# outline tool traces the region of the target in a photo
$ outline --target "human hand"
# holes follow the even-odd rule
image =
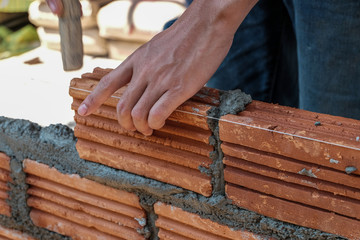
[[[49,7],[52,12],[60,17],[63,15],[64,11],[64,5],[62,1],[63,0],[46,0],[47,3]],[[80,9],[82,5],[80,3]],[[82,12],[81,13],[82,15]]]
[[[180,105],[195,94],[210,78],[218,68],[230,48],[235,31],[243,18],[236,19],[232,16],[230,20],[234,21],[233,25],[222,18],[218,19],[214,18],[215,11],[224,7],[216,1],[212,1],[213,4],[200,0],[193,3],[177,22],[168,29],[157,35],[151,40],[136,51],[114,70],[101,79],[94,91],[83,101],[78,110],[78,114],[85,116],[91,114],[117,90],[127,84],[128,86],[117,105],[118,122],[124,128],[131,131],[137,130],[147,136],[152,134],[153,130],[161,128],[171,113]],[[227,11],[232,10],[228,3],[244,3],[243,1],[231,0],[222,1]],[[252,9],[247,6],[246,10]],[[215,10],[212,6],[216,5]],[[205,14],[202,18],[201,13]]]
[[[63,13],[63,4],[61,0],[46,0],[47,3],[51,11],[55,14],[59,16],[61,16]]]

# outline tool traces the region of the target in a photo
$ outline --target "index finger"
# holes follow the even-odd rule
[[[98,108],[116,91],[123,86],[129,82],[132,76],[132,67],[128,62],[124,62],[115,69],[103,77],[90,95],[88,95],[78,108],[78,114],[82,116],[86,116],[91,114]]]

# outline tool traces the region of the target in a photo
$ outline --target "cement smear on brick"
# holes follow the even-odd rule
[[[27,206],[26,201],[28,196],[27,193],[28,186],[25,182],[25,178],[26,174],[23,172],[22,163],[24,156],[28,149],[32,147],[35,152],[38,146],[30,144],[31,145],[24,144],[27,140],[37,136],[36,135],[42,130],[37,124],[22,120],[13,120],[1,117],[0,118],[0,151],[5,153],[11,157],[10,163],[12,183],[8,183],[10,188],[9,195],[9,200],[7,201],[11,208],[12,216],[10,217],[0,216],[0,225],[12,229],[18,230],[36,238],[37,239],[51,240],[66,239],[71,239],[61,235],[36,226],[32,222],[29,216],[30,208]]]
[[[11,199],[10,204],[13,208],[13,214],[12,218],[0,216],[0,224],[6,227],[17,229],[29,233],[39,239],[68,239],[64,237],[33,225],[28,215],[29,209],[26,203],[26,191],[25,174],[22,169],[22,161],[26,158],[33,159],[52,167],[65,174],[76,174],[109,186],[135,193],[140,197],[141,204],[147,212],[147,228],[152,232],[151,239],[157,239],[155,226],[156,216],[153,211],[152,207],[155,202],[159,201],[179,207],[189,212],[199,214],[202,218],[207,218],[235,229],[245,229],[257,233],[281,239],[342,239],[334,235],[311,229],[297,226],[272,219],[238,207],[234,205],[220,193],[209,198],[181,188],[133,174],[118,170],[99,164],[80,159],[75,147],[76,140],[71,129],[62,125],[54,125],[44,128],[25,120],[16,120],[0,117],[0,151],[12,157],[11,164],[14,183],[11,187]],[[150,234],[146,230],[142,233],[146,236]]]
[[[213,195],[225,195],[225,188],[223,172],[223,162],[222,160],[224,156],[221,147],[221,142],[219,134],[219,119],[223,116],[229,114],[236,114],[244,110],[246,105],[252,102],[251,96],[245,93],[238,89],[239,90],[227,91],[219,91],[220,97],[220,103],[218,107],[214,107],[210,109],[207,113],[209,117],[207,122],[213,134],[210,138],[209,141],[212,146],[214,146],[214,151],[210,155],[211,160],[212,158],[212,163],[208,172],[203,171],[208,174],[209,171],[212,178],[211,182],[213,186]]]

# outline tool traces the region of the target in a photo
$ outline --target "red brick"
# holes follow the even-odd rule
[[[179,224],[178,222],[159,216],[159,217],[156,221],[156,226],[160,228],[165,230],[170,231],[183,235],[184,237],[202,240],[226,240],[227,238],[222,237],[218,235],[214,235],[205,231],[200,230],[191,226],[184,224]]]
[[[192,97],[191,100],[201,102],[214,106],[218,106],[220,103],[220,95],[219,90],[212,88],[204,87],[200,89],[199,92]]]
[[[4,170],[0,169],[0,181],[5,182],[11,181],[10,175],[9,172]]]
[[[172,135],[184,137],[186,139],[190,139],[207,144],[209,143],[209,137],[213,134],[209,131],[187,125],[172,121],[168,120],[167,119],[165,126],[159,130],[154,133],[159,135],[162,134],[164,138],[166,133],[166,137],[168,137]]]
[[[209,152],[213,151],[213,147],[207,144],[211,135],[210,131],[206,131],[201,129],[186,125],[174,126],[175,125],[172,121],[167,121],[167,125],[159,130],[155,130],[152,136],[145,137],[144,135],[137,132],[127,131],[120,127],[120,126],[116,120],[100,117],[93,115],[85,117],[79,116],[76,112],[74,118],[77,124],[103,129],[108,131],[127,136],[171,147],[173,148],[191,152],[205,156],[209,156]]]
[[[28,174],[26,180],[30,187],[28,190],[29,197],[27,202],[30,207],[32,207],[30,216],[36,225],[47,229],[79,239],[96,239],[96,236],[113,236],[105,239],[143,239],[145,238],[136,231],[144,228],[145,216],[145,211],[140,207],[139,199],[136,195],[124,191],[111,188],[73,174],[73,175],[62,174],[55,169],[28,159],[24,159],[24,171]],[[74,230],[72,226],[73,223],[84,228],[93,228],[97,231],[89,231],[81,230],[89,235],[80,236]]]
[[[27,234],[21,232],[13,229],[10,229],[0,226],[0,240],[2,236],[4,239],[17,240],[34,240],[36,239],[32,237]]]
[[[5,154],[1,152],[0,153],[0,169],[7,170],[5,171],[10,171],[10,158]]]
[[[56,169],[29,159],[25,159],[23,163],[24,165],[24,170],[26,173],[41,177],[42,178],[50,180],[77,190],[86,192],[90,194],[111,200],[141,209],[138,197],[134,194],[129,193],[124,191],[112,188],[81,177],[75,174],[68,175],[60,173]]]
[[[338,196],[311,188],[301,186],[294,184],[288,183],[274,179],[247,172],[231,167],[226,167],[224,175],[225,175],[225,181],[231,183],[250,189],[277,197],[295,202],[303,203],[307,205],[316,207],[334,212],[342,215],[360,219],[360,201]]]
[[[83,139],[113,147],[118,149],[151,157],[161,160],[173,163],[197,170],[199,166],[201,166],[209,168],[211,161],[209,157],[201,156],[185,151],[150,142],[139,139],[117,134],[97,128],[88,127],[83,125],[77,124],[75,128],[75,136],[79,139]]]
[[[92,228],[85,227],[75,223],[55,216],[35,209],[30,212],[30,216],[35,225],[48,229],[52,231],[57,232],[63,235],[68,236],[75,240],[96,240],[100,239],[115,240],[123,239],[121,238],[115,237],[98,231]]]
[[[328,124],[332,126],[339,126],[340,131],[335,134],[347,132],[353,135],[360,132],[359,125],[359,120],[336,116],[326,114],[322,114],[314,112],[309,111],[301,110],[294,108],[279,105],[275,104],[271,104],[259,101],[251,101],[253,102],[246,107],[246,112],[253,112],[253,113],[257,112],[262,115],[267,114],[265,115],[272,114],[276,114],[276,116],[287,116],[291,118],[303,119],[314,123],[314,120],[320,121],[323,124]],[[312,129],[316,129],[317,127],[311,124]],[[287,121],[289,124],[293,121]],[[333,128],[329,132],[333,132]],[[343,129],[340,128],[345,128],[345,132]],[[320,130],[323,131],[324,129]]]
[[[113,94],[95,113],[87,117],[82,117],[76,114],[74,118],[76,122],[75,135],[78,139],[77,147],[80,157],[87,160],[96,162],[182,187],[205,195],[210,197],[212,191],[211,178],[200,172],[199,167],[209,168],[212,162],[209,157],[213,149],[208,140],[212,134],[207,123],[207,111],[212,107],[219,104],[219,91],[208,88],[203,88],[190,100],[179,106],[169,118],[163,128],[154,132],[151,137],[145,137],[141,134],[125,131],[119,126],[117,119],[116,106],[126,87],[126,85]],[[74,78],[71,82],[69,93],[73,98],[72,109],[76,111],[81,103],[94,89],[102,77],[110,71],[97,68],[93,73],[83,74],[81,78]]]
[[[313,228],[355,239],[360,239],[359,231],[350,231],[356,226],[360,226],[359,215],[360,210],[359,171],[355,171],[351,175],[345,174],[345,167],[352,166],[359,168],[360,162],[360,143],[356,141],[356,137],[360,135],[360,121],[327,115],[314,113],[302,110],[254,101],[242,112],[237,115],[228,115],[220,119],[220,137],[223,142],[221,147],[224,153],[226,192],[228,196],[237,205],[270,217],[302,226]],[[318,120],[320,125],[314,126]]]
[[[9,189],[6,183],[4,182],[0,182],[0,190],[5,190],[5,191]]]
[[[275,127],[274,123],[268,122],[261,120],[245,117],[230,115],[221,118],[220,125],[220,136],[223,141],[257,149],[263,151],[269,152],[320,165],[339,170],[345,172],[346,166],[353,166],[360,170],[360,151],[351,148],[358,148],[359,144],[344,144],[349,148],[311,140],[287,135],[282,133],[293,134],[303,137],[327,141],[324,137],[320,137],[315,133],[308,132],[305,130],[296,129],[285,126],[277,126],[275,132],[265,130]],[[338,164],[331,163],[330,158],[339,161]],[[338,144],[343,144],[345,143],[339,141],[331,143]],[[248,125],[246,126],[235,124],[233,122]],[[358,174],[359,170],[352,174]]]
[[[207,111],[213,106],[191,101],[187,101],[180,106],[169,116],[169,120],[175,121],[193,126],[198,127],[205,130],[209,130],[207,122]],[[86,84],[83,79],[73,79],[71,83],[78,83],[74,80],[81,82],[83,84],[72,84],[69,91],[70,95],[75,99],[72,105],[72,109],[76,111],[81,101],[87,97],[94,88],[93,85],[97,83],[93,81]],[[92,114],[105,117],[116,120],[117,119],[116,110],[116,106],[124,90],[125,89],[120,89],[104,102],[105,103]]]
[[[55,193],[39,188],[33,186],[28,190],[28,194],[57,204],[71,209],[80,211],[88,214],[95,217],[99,218],[118,224],[128,227],[136,229],[137,228],[141,228],[139,222],[135,220],[135,217],[130,217],[123,215],[126,213],[120,213],[120,214],[113,212],[110,210],[106,210],[101,208],[94,205],[88,204],[87,203],[74,200],[71,198],[65,197]],[[127,213],[130,211],[124,211]]]
[[[218,104],[217,99],[218,101],[219,96],[218,91],[212,89],[206,88],[199,92],[199,96],[187,101],[178,108],[168,119],[181,122],[187,124],[199,127],[204,129],[209,130],[207,123],[207,111],[213,106]],[[98,83],[99,82],[95,80],[91,80],[91,76],[88,74],[87,78],[83,79],[79,78],[75,78],[71,81],[69,90],[69,94],[75,99],[80,100],[84,100],[89,93],[93,91]],[[122,95],[126,88],[126,86],[116,91],[110,98],[105,101],[103,105],[109,106],[114,108],[113,111],[116,117],[116,111],[115,109],[118,101]],[[205,93],[209,93],[211,100],[204,97]]]
[[[98,67],[96,67],[93,71],[93,73],[85,73],[81,75],[81,78],[86,79],[90,79],[99,81],[99,80],[113,70],[109,68],[105,69]]]
[[[83,203],[87,203],[100,208],[107,210],[123,215],[131,217],[133,219],[140,219],[145,218],[145,214],[143,210],[123,204],[107,199],[96,196],[61,185],[35,176],[29,175],[26,180],[27,183],[33,187],[28,190],[32,195],[34,187],[36,190],[36,187],[43,189],[61,196],[67,197]]]
[[[165,230],[161,228],[160,228],[158,232],[158,236],[160,239],[171,240],[189,240],[189,238],[176,234],[170,231]]]
[[[256,192],[230,184],[226,184],[226,194],[231,199],[239,206],[263,215],[298,225],[321,230],[322,231],[339,235],[352,239],[360,239],[360,229],[359,227],[360,221],[315,208],[305,206],[305,205],[284,200],[268,195]]]
[[[156,226],[160,228],[161,235],[166,236],[177,236],[173,239],[185,239],[189,238],[194,239],[202,239],[206,240],[211,239],[251,239],[255,240],[264,239],[270,239],[247,231],[241,230],[233,230],[226,226],[219,224],[208,219],[204,219],[196,214],[190,213],[176,207],[159,202],[154,205],[155,214],[160,215],[156,222]]]
[[[191,190],[207,196],[211,196],[212,188],[210,180],[211,178],[201,173],[197,170],[187,168],[167,162],[117,149],[96,143],[87,141],[79,138],[77,144],[77,149],[81,158],[96,162],[119,169],[123,170],[154,179],[165,182]]]
[[[10,158],[5,154],[1,152],[0,153],[0,214],[5,215],[10,217],[11,215],[11,209],[9,205],[8,205],[6,201],[9,197],[8,190],[9,192],[9,186],[8,188],[7,183],[11,181],[10,172]]]
[[[174,121],[178,121],[178,122],[201,128],[206,130],[210,130],[209,129],[207,122],[207,114],[208,110],[210,110],[212,106],[206,105],[202,103],[193,102],[189,100],[188,100],[177,108],[169,117],[168,119]]]
[[[9,195],[8,195],[7,191],[3,190],[0,190],[0,199],[4,200],[8,199]]]
[[[11,215],[11,209],[9,205],[7,204],[5,200],[1,199],[0,200],[0,213],[1,215],[5,215],[10,217]]]
[[[240,168],[252,172],[257,172],[263,175],[275,177],[288,182],[292,182],[306,186],[313,187],[317,189],[327,191],[337,195],[341,195],[360,200],[360,192],[356,188],[360,188],[358,183],[359,181],[359,177],[343,173],[345,172],[340,172],[324,167],[304,162],[296,161],[293,159],[245,147],[233,144],[223,143],[221,147],[226,156],[224,159],[224,164]],[[304,176],[297,174],[304,169],[312,172],[315,177]],[[281,171],[275,171],[275,173],[271,175],[271,169],[263,170],[259,165],[265,166]],[[260,164],[255,167],[255,165],[250,171],[249,167],[245,168],[244,164],[250,165],[245,162]]]
[[[92,115],[101,117],[105,119],[108,119],[117,121],[116,109],[113,107],[105,105],[103,105],[95,111]],[[74,98],[72,105],[71,104],[72,110],[74,110],[76,112],[82,101],[83,100],[75,99]],[[116,101],[118,101],[117,99]]]
[[[70,83],[69,93],[74,99],[83,100],[94,90],[98,83],[98,81],[88,79],[74,78]],[[116,107],[118,101],[121,96],[126,88],[121,88],[118,90],[112,95],[114,97],[111,97],[104,102],[104,105],[112,107]]]
[[[83,212],[67,208],[60,205],[37,197],[32,196],[28,198],[27,202],[30,207],[52,214],[56,216],[76,223],[83,226],[90,228],[94,228],[101,232],[103,232],[116,237],[127,237],[130,239],[144,239],[144,237],[138,234],[135,229],[130,228],[104,220],[100,218],[97,218]]]

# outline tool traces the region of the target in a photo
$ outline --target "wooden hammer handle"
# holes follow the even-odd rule
[[[70,71],[80,69],[83,64],[83,49],[82,34],[81,17],[82,13],[81,10],[81,6],[79,0],[62,0],[64,9],[63,15],[59,19],[59,28],[61,40],[61,49],[63,65],[63,69],[66,71]]]

